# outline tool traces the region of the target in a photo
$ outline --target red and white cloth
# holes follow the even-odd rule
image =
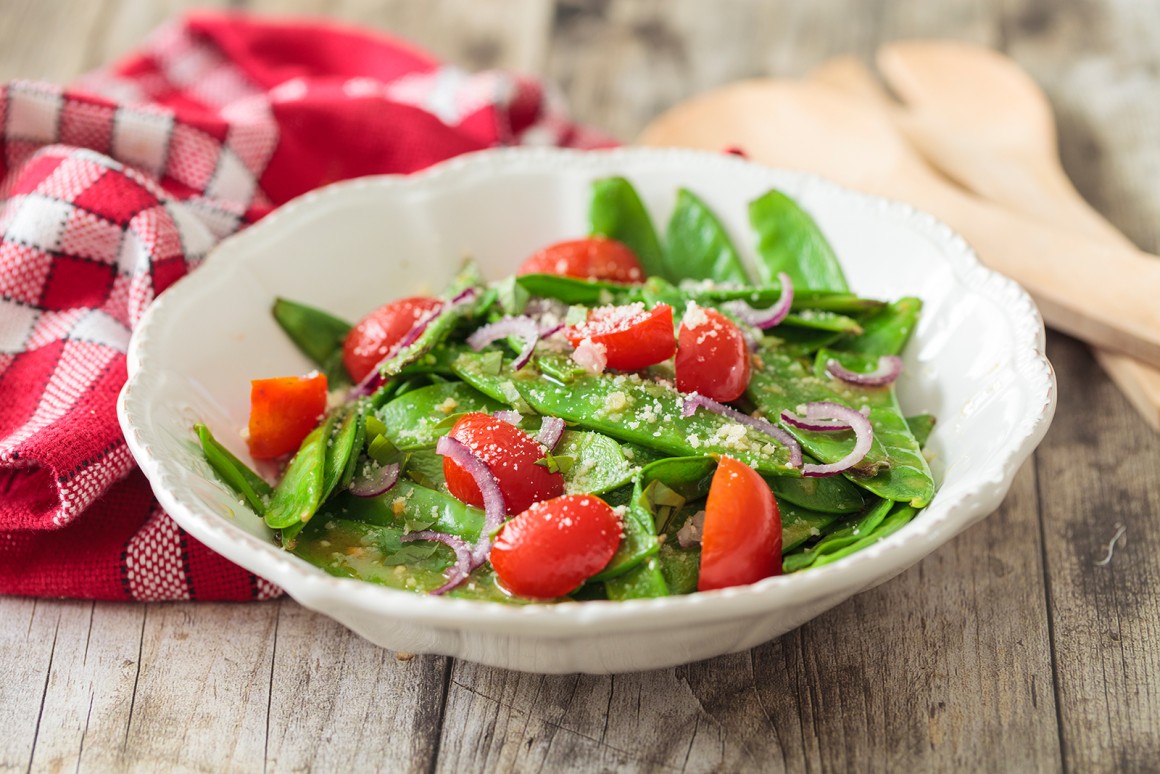
[[[298,194],[333,181],[369,174],[412,172],[457,154],[499,145],[542,144],[594,147],[610,143],[571,124],[538,81],[503,72],[468,73],[442,64],[402,42],[320,22],[277,23],[234,14],[199,14],[158,30],[138,53],[69,87],[19,81],[0,87],[0,593],[128,600],[265,598],[279,594],[278,588],[232,565],[191,538],[160,509],[127,450],[115,415],[115,401],[127,375],[125,353],[131,331],[156,295],[196,267],[213,245]]]

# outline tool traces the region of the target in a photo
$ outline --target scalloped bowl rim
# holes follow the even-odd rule
[[[341,597],[344,605],[418,624],[529,636],[556,637],[573,633],[636,631],[679,620],[688,625],[766,613],[783,606],[800,606],[832,596],[846,597],[905,570],[1001,504],[1019,467],[1044,437],[1055,410],[1055,377],[1044,353],[1043,323],[1031,299],[1018,284],[984,267],[966,242],[942,222],[910,205],[846,189],[826,179],[799,172],[762,167],[763,171],[853,202],[906,225],[940,246],[957,279],[973,290],[1001,300],[1012,317],[1017,355],[1013,368],[1029,381],[1042,402],[1008,434],[1009,442],[990,459],[974,490],[952,500],[936,497],[921,516],[890,537],[830,565],[724,590],[646,600],[573,602],[518,607],[499,603],[426,596],[331,575],[236,527],[218,515],[207,513],[173,486],[172,462],[154,455],[143,419],[150,396],[141,381],[150,331],[169,311],[175,294],[192,292],[209,277],[204,268],[193,272],[160,296],[147,310],[129,343],[129,377],[118,402],[118,413],[131,450],[165,510],[194,537],[232,561],[273,582],[303,604],[327,614],[326,601]],[[757,166],[738,158],[699,151],[639,148],[592,151],[517,148],[485,151],[460,156],[409,176],[374,176],[337,183],[304,194],[217,246],[209,258],[218,266],[245,254],[248,244],[326,200],[369,192],[391,195],[399,191],[432,189],[468,168],[491,164],[497,171],[514,164],[624,166],[635,156],[694,166],[707,163]]]

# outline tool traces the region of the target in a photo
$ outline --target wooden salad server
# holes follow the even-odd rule
[[[895,104],[858,60],[836,60],[818,71],[817,76],[846,86],[887,108],[893,121],[932,165],[963,187],[992,202],[1056,228],[1122,249],[1132,249],[1132,243],[1088,204],[1075,189],[1061,166],[1057,150],[1055,122],[1050,102],[1035,81],[1013,60],[991,49],[955,41],[906,41],[883,46],[877,57],[878,71],[901,102]],[[1160,370],[1117,352],[1096,349],[1096,359],[1152,427],[1160,430]]]
[[[1160,305],[1153,300],[1160,287],[1160,262],[1132,248],[1113,246],[1054,228],[968,194],[933,170],[882,110],[864,100],[854,99],[840,87],[825,83],[760,79],[736,83],[691,99],[665,112],[644,129],[638,141],[642,145],[692,147],[715,150],[738,146],[756,161],[826,176],[848,186],[911,203],[930,212],[963,234],[989,266],[1015,279],[1029,291],[1049,325],[1094,344],[1128,353],[1160,366]]]

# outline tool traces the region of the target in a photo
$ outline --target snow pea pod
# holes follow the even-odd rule
[[[513,392],[538,413],[559,417],[588,429],[599,431],[619,440],[637,444],[674,456],[728,454],[769,475],[797,476],[800,471],[788,465],[788,450],[768,436],[717,414],[701,411],[685,419],[681,415],[683,397],[669,384],[644,380],[635,374],[603,375],[580,375],[567,385],[541,378],[530,365],[510,377],[504,367],[498,375],[485,373],[481,368],[479,355],[463,354],[452,364],[457,374],[485,394],[505,396]]]
[[[327,447],[335,420],[332,416],[308,434],[289,463],[280,481],[273,491],[264,517],[268,526],[275,529],[284,529],[307,522],[313,517],[322,501],[325,482],[325,467]]]
[[[788,501],[778,499],[778,506],[781,519],[782,535],[782,554],[788,554],[811,539],[820,535],[829,527],[842,519],[842,515],[815,511],[798,506]]]
[[[771,285],[780,271],[790,275],[796,288],[842,292],[849,292],[846,279],[833,249],[811,216],[789,197],[777,190],[772,190],[749,204],[749,221],[757,235],[757,257],[756,266],[759,283]]]
[[[760,347],[757,354],[763,367],[754,370],[747,394],[754,404],[768,417],[779,417],[784,410],[795,411],[799,405],[816,401],[832,401],[856,408],[869,407],[874,440],[870,450],[857,468],[844,474],[851,482],[886,499],[909,502],[920,508],[928,503],[934,492],[934,484],[927,463],[906,424],[891,387],[870,388],[846,384],[810,372],[801,362],[766,344]],[[852,442],[850,432],[813,432],[786,427],[809,454],[823,462],[836,462],[848,453]],[[819,364],[834,356],[853,370],[864,370],[864,363],[854,367],[853,356],[822,349],[818,357]]]
[[[622,177],[612,177],[593,181],[589,212],[590,234],[614,239],[628,246],[635,254],[646,274],[665,276],[664,253],[649,214],[635,189],[628,180]]]
[[[394,399],[376,411],[375,415],[387,427],[386,436],[401,450],[406,451],[434,446],[441,437],[450,431],[451,425],[444,421],[454,414],[475,411],[489,413],[504,408],[506,404],[501,404],[468,385],[461,382],[447,382],[413,389]]]
[[[766,481],[780,502],[785,501],[812,511],[842,515],[860,511],[866,506],[866,497],[862,489],[841,476],[822,478],[765,477]]]
[[[936,417],[930,414],[921,414],[918,415],[906,417],[906,423],[920,448],[925,448],[927,443],[936,423]]]
[[[555,299],[567,304],[582,304],[588,306],[596,306],[623,302],[636,291],[634,286],[599,280],[594,280],[548,274],[526,274],[516,278],[516,284],[531,296]]]
[[[328,515],[365,522],[379,526],[406,527],[411,530],[431,529],[459,536],[472,545],[478,539],[485,520],[483,511],[468,505],[450,495],[417,484],[405,478],[401,478],[392,489],[376,497],[358,497],[342,492],[330,501],[326,509]]]
[[[275,299],[272,310],[274,318],[293,343],[322,369],[332,385],[341,381],[349,381],[342,359],[343,346],[345,338],[351,327],[349,323],[317,308],[279,297]]]
[[[722,224],[704,202],[687,189],[682,188],[678,190],[675,206],[668,223],[666,233],[665,276],[670,278],[748,284],[749,278],[742,262]]]
[[[697,590],[701,552],[699,544],[683,549],[673,541],[666,540],[662,545],[658,557],[663,578],[671,595],[691,594]]]
[[[865,317],[862,322],[862,331],[860,335],[845,337],[833,345],[835,349],[878,356],[899,354],[905,346],[917,324],[922,307],[922,301],[915,297],[904,297]]]
[[[631,482],[636,468],[626,459],[619,443],[605,435],[589,431],[566,430],[552,453],[552,457],[569,459],[571,463],[567,470],[563,470],[565,494],[602,494]]]
[[[604,583],[608,599],[619,601],[630,599],[651,598],[669,596],[670,592],[661,568],[661,564],[656,556],[650,556],[644,562],[625,574],[608,580]]]
[[[912,506],[901,504],[897,504],[887,517],[875,528],[863,537],[852,543],[834,551],[818,556],[812,565],[816,567],[836,561],[863,549],[883,539],[896,532],[912,520],[918,511]]]
[[[897,504],[892,501],[883,499],[878,501],[872,506],[856,521],[828,534],[814,546],[786,555],[783,561],[784,572],[794,572],[814,565],[820,557],[838,551],[856,543],[862,538],[872,533]]]
[[[315,510],[328,499],[344,480],[348,482],[354,474],[354,469],[361,446],[359,429],[363,426],[361,414],[356,403],[343,415],[336,415],[324,424],[324,458],[322,462],[322,477],[321,492]],[[281,531],[281,539],[284,546],[291,549],[295,544],[298,535],[313,515],[303,512],[299,519],[283,527]]]
[[[247,504],[259,515],[264,515],[266,508],[265,498],[273,492],[272,487],[215,439],[205,424],[197,423],[194,428],[202,447],[204,457],[216,474],[239,495],[244,498]]]
[[[634,481],[633,494],[623,518],[624,536],[616,554],[605,569],[595,576],[594,580],[609,581],[624,575],[658,553],[661,546],[656,534],[663,531],[672,514],[686,501],[703,498],[707,493],[717,462],[711,457],[684,457],[663,459],[643,467]],[[657,574],[659,566],[645,570],[623,588],[609,589],[609,596],[631,592],[639,596],[642,589],[658,590]],[[657,487],[663,485],[663,489],[672,500],[667,504],[657,502]]]
[[[785,326],[852,335],[860,335],[863,331],[861,324],[853,318],[833,312],[810,309],[804,309],[798,312],[792,312],[785,317],[778,329],[779,331]]]

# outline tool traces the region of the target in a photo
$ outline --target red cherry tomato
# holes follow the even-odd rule
[[[651,310],[645,310],[642,304],[602,307],[590,310],[587,321],[565,329],[564,334],[573,346],[578,347],[587,339],[598,348],[602,348],[608,367],[626,371],[638,370],[664,361],[673,356],[677,346],[673,331],[673,319],[672,308],[666,304],[659,304]]]
[[[718,402],[734,401],[744,393],[749,383],[751,367],[748,348],[740,329],[731,321],[716,310],[694,306],[685,316],[678,331],[678,342],[675,360],[676,383],[679,390],[686,393],[695,391]]]
[[[466,413],[457,420],[449,435],[464,444],[485,463],[496,480],[503,496],[507,514],[519,514],[537,501],[549,499],[563,494],[564,482],[562,474],[549,472],[547,468],[534,463],[545,456],[545,448],[524,431],[504,421],[480,412]],[[483,507],[483,496],[471,475],[452,459],[443,457],[443,468],[448,488],[451,494],[462,501],[477,507]]]
[[[251,410],[248,426],[248,445],[254,459],[268,460],[296,451],[305,437],[317,424],[327,405],[327,380],[324,374],[314,372],[301,377],[281,377],[251,381]]]
[[[780,515],[772,492],[760,475],[750,467],[730,457],[722,457],[711,483],[706,505],[703,529],[698,590],[703,591],[751,583],[781,573],[782,532]]]
[[[560,242],[541,249],[526,260],[517,272],[519,275],[540,273],[561,275],[585,279],[602,280],[625,283],[638,283],[644,280],[644,271],[632,250],[620,242],[604,237],[591,237],[583,239]]]
[[[534,504],[504,525],[491,549],[490,560],[502,585],[515,594],[542,599],[559,597],[569,593],[606,566],[616,552],[622,537],[622,524],[616,513],[600,498],[590,495],[567,495]]]
[[[344,342],[343,361],[347,371],[355,382],[361,381],[421,319],[437,312],[442,304],[440,300],[428,297],[409,297],[390,302],[369,313],[349,331]]]

